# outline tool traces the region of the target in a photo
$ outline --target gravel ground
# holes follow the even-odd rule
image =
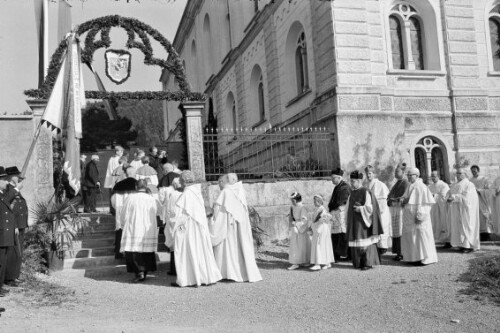
[[[75,300],[62,306],[41,308],[32,304],[18,291],[0,301],[7,310],[0,319],[0,332],[231,332],[403,332],[500,332],[500,307],[487,301],[462,293],[467,285],[456,280],[466,271],[469,260],[492,251],[500,252],[500,243],[484,245],[481,251],[467,255],[451,250],[439,250],[439,264],[423,267],[416,267],[391,261],[391,256],[385,256],[383,265],[366,272],[354,270],[349,263],[338,263],[330,270],[313,272],[303,269],[291,272],[286,270],[287,247],[278,245],[265,246],[261,251],[258,261],[264,280],[255,284],[223,282],[210,287],[190,288],[169,287],[174,278],[166,275],[165,266],[144,284],[130,284],[131,274],[88,278],[70,271],[55,274],[47,279],[75,290]]]

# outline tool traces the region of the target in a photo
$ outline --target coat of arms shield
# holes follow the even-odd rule
[[[124,82],[129,78],[131,69],[131,55],[128,51],[122,50],[108,50],[105,52],[106,68],[106,74],[110,80],[117,84],[120,84]]]

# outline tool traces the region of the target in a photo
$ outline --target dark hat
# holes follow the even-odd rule
[[[342,169],[338,168],[334,169],[333,169],[331,174],[334,175],[342,176],[344,175],[344,171]]]
[[[351,171],[350,178],[351,179],[357,179],[362,180],[363,178],[363,173],[356,170],[352,172]]]
[[[13,175],[19,175],[22,173],[18,170],[17,166],[12,166],[14,167],[9,167],[5,169],[6,174],[10,176]]]
[[[127,178],[123,180],[116,183],[112,190],[115,192],[131,192],[136,191],[136,180],[133,178]]]
[[[5,169],[3,168],[5,167],[0,166],[0,178],[4,178],[8,176],[8,174],[7,174]]]

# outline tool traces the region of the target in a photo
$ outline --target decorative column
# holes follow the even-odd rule
[[[53,158],[52,135],[48,129],[43,126],[40,129],[40,133],[28,165],[27,180],[33,182],[34,192],[34,196],[36,200],[43,201],[49,200],[54,192],[53,177]],[[47,100],[37,99],[35,100],[26,100],[27,103],[33,112],[33,131],[32,136],[35,134],[47,104]]]
[[[205,181],[205,168],[203,142],[202,113],[204,109],[204,102],[194,101],[192,102],[186,102],[182,104],[186,114],[186,135],[188,155],[188,162],[190,170],[194,173],[196,180],[201,181]]]

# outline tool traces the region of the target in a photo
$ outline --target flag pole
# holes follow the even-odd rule
[[[27,157],[25,160],[21,173],[21,178],[25,178],[26,171],[33,152],[38,139],[41,131],[42,120],[38,123],[36,131],[30,146]],[[44,112],[45,114],[45,109]]]

